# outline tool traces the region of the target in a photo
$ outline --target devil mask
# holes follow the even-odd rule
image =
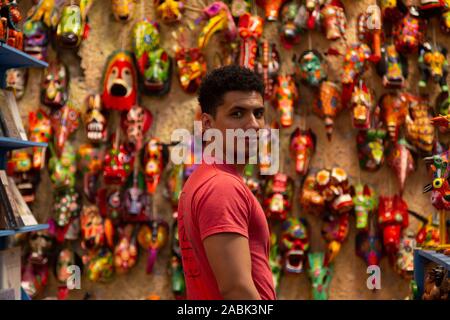
[[[46,60],[47,56],[47,47],[49,40],[49,33],[48,29],[45,24],[41,21],[35,21],[31,19],[27,19],[23,25],[24,43],[24,51],[28,54],[40,60]]]
[[[124,110],[129,110],[136,103],[137,97],[137,77],[131,53],[129,51],[119,50],[112,53],[108,59],[103,77],[103,89],[102,98],[105,108],[123,111]]]
[[[106,140],[107,134],[106,118],[102,112],[102,107],[100,95],[96,94],[87,96],[87,110],[85,116],[85,127],[87,135],[88,140],[94,143],[103,142]]]
[[[49,67],[45,70],[42,84],[41,89],[41,101],[43,104],[52,108],[60,108],[65,105],[68,98],[68,93],[69,75],[67,67],[62,63],[58,61],[50,62]]]
[[[123,128],[127,135],[128,141],[133,144],[134,144],[137,149],[140,149],[145,134],[149,129],[152,123],[152,116],[151,112],[147,109],[143,107],[135,105],[126,113],[122,114],[121,124]]]

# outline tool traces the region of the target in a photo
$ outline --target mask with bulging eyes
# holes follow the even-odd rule
[[[23,25],[24,41],[24,52],[40,60],[46,60],[47,56],[47,47],[49,40],[49,31],[47,26],[41,21],[36,21],[31,19],[27,19]]]
[[[43,104],[52,108],[60,108],[66,104],[68,97],[68,93],[69,73],[67,67],[62,63],[58,61],[54,61],[49,63],[49,67],[44,71],[44,75],[42,84],[41,89],[41,101]]]
[[[123,111],[131,109],[136,104],[138,87],[137,89],[137,75],[132,56],[129,51],[121,50],[117,50],[110,55],[107,62],[103,77],[103,85],[102,100],[105,108]]]
[[[97,143],[106,141],[107,135],[107,121],[105,116],[102,112],[102,107],[101,98],[99,94],[96,94],[87,96],[87,110],[85,116],[85,127],[87,135],[87,139],[94,143]]]
[[[20,100],[23,96],[25,92],[25,89],[28,77],[28,69],[9,69],[6,74],[6,89],[12,90],[14,92],[16,100]]]

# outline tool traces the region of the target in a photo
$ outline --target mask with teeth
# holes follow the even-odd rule
[[[46,60],[47,56],[47,47],[49,40],[49,34],[48,27],[41,21],[36,21],[29,18],[25,21],[23,26],[24,40],[24,51],[28,54],[40,60]]]
[[[108,59],[103,77],[103,85],[102,100],[105,108],[122,111],[126,111],[132,108],[136,104],[138,88],[137,85],[137,75],[132,55],[129,51],[121,50],[117,50],[110,55]]]
[[[296,273],[302,273],[306,254],[309,249],[309,239],[306,220],[292,217],[282,223],[282,233],[280,249],[285,252],[284,258],[285,260],[284,267],[287,272]]]
[[[67,67],[62,63],[58,61],[50,62],[49,67],[45,70],[42,84],[41,89],[41,101],[43,104],[52,108],[60,108],[64,106],[67,101],[68,97],[68,93],[69,75]]]
[[[87,99],[87,110],[85,116],[85,127],[87,135],[88,140],[94,143],[97,143],[106,141],[107,135],[107,122],[106,118],[102,112],[101,98],[99,94],[95,94],[93,95],[89,95]]]

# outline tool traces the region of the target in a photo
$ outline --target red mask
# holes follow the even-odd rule
[[[276,220],[285,220],[292,207],[293,190],[294,190],[293,182],[291,178],[285,174],[282,173],[278,173],[270,179],[266,187],[264,204],[266,208],[266,215],[270,218]]]
[[[253,16],[249,13],[244,13],[239,19],[238,29],[239,35],[241,39],[240,54],[240,60],[239,64],[252,70],[254,69],[256,55],[257,49],[257,40],[261,37],[263,30],[263,19],[256,15]]]
[[[131,109],[136,104],[138,87],[137,86],[137,75],[132,56],[130,52],[123,50],[119,50],[114,52],[109,56],[103,76],[103,89],[102,98],[105,108],[123,111]]]
[[[410,150],[408,149],[406,141],[400,139],[395,145],[388,157],[387,161],[389,166],[394,170],[399,185],[400,193],[401,195],[404,189],[406,178],[415,170],[415,166],[413,157]]]
[[[135,105],[127,112],[122,114],[121,121],[121,125],[127,136],[129,142],[133,144],[138,151],[141,147],[142,143],[145,134],[149,129],[152,123],[153,118],[151,112],[147,109],[141,106]]]
[[[201,51],[197,48],[180,48],[176,53],[175,58],[178,70],[178,75],[180,83],[182,88],[185,92],[192,93],[196,92],[200,85],[202,78],[206,73],[207,67],[205,58]]]
[[[159,140],[153,137],[146,145],[145,152],[145,175],[147,190],[151,195],[155,192],[160,180],[163,168],[162,146],[158,144]]]
[[[64,148],[65,141],[66,142],[71,134],[78,128],[79,122],[80,112],[76,109],[70,104],[68,104],[63,107],[55,111],[51,115],[51,122],[54,133],[55,134],[57,151],[59,156]]]
[[[307,130],[301,130],[298,128],[291,134],[291,142],[290,147],[291,153],[295,161],[296,172],[302,176],[306,175],[309,169],[309,164],[313,153],[315,149],[315,143],[316,139],[315,135],[311,129]]]
[[[118,149],[112,147],[105,157],[104,164],[104,171],[103,175],[105,184],[114,184],[123,185],[132,169],[134,161],[134,155],[132,151],[127,145],[121,144]]]

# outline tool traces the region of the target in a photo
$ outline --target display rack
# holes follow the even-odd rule
[[[414,279],[417,285],[418,294],[421,298],[424,288],[425,272],[425,268],[428,263],[433,262],[443,267],[449,271],[450,276],[450,257],[438,252],[431,250],[423,250],[417,248],[414,252]]]
[[[48,63],[37,59],[0,41],[0,88],[6,88],[6,72],[12,68],[23,68],[36,67],[43,68],[48,67]],[[32,147],[46,147],[47,143],[41,143],[22,140],[14,138],[4,137],[0,137],[0,169],[4,170],[6,168],[7,160],[7,152],[16,149]],[[47,224],[37,224],[39,225],[27,226],[14,230],[0,230],[0,250],[6,248],[8,236],[10,236],[21,233],[48,229],[49,225]],[[21,287],[21,300],[29,300],[29,298]]]

